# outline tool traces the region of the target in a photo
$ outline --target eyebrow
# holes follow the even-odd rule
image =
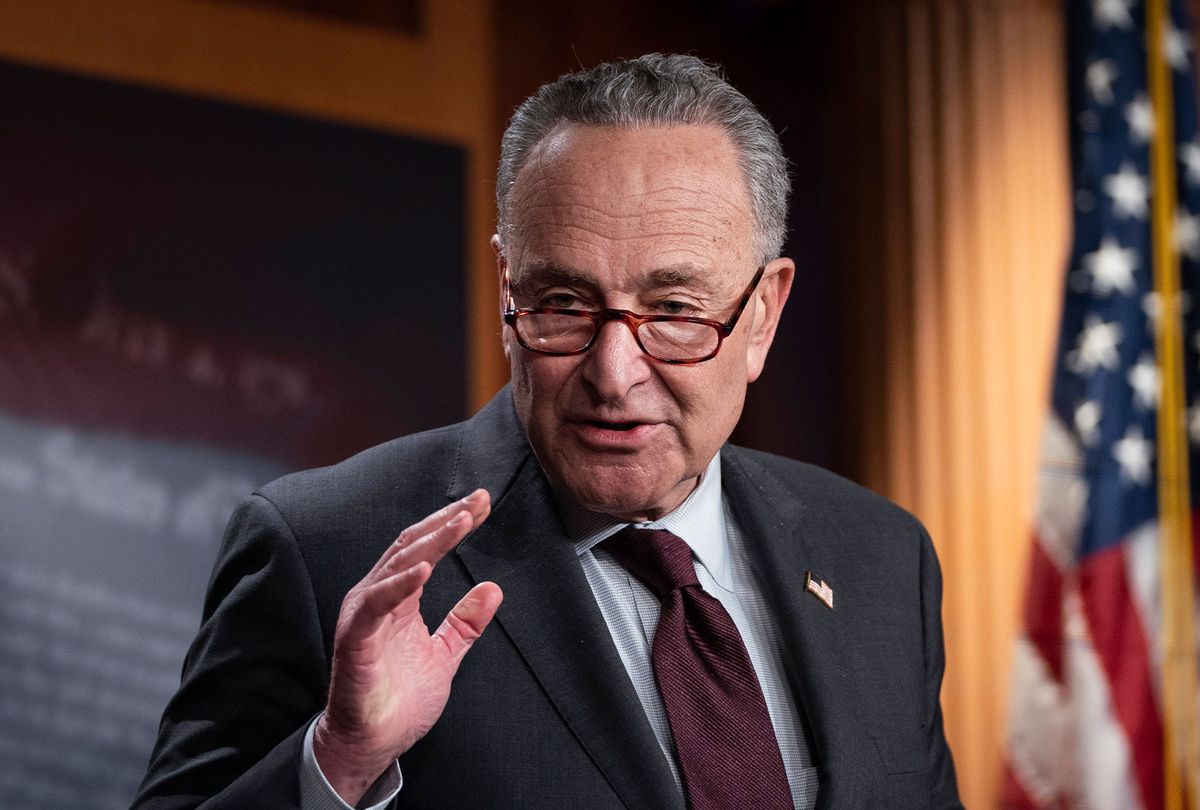
[[[591,277],[582,272],[550,262],[535,261],[526,266],[519,278],[509,278],[514,288],[522,288],[534,281],[545,283],[557,283],[595,287],[595,282]]]
[[[597,285],[595,276],[551,262],[535,261],[526,266],[519,279],[511,279],[512,286],[516,289],[524,288],[533,282],[566,284],[596,289]],[[651,289],[676,286],[692,286],[698,288],[703,292],[714,292],[717,288],[711,280],[711,274],[701,272],[696,266],[689,263],[680,263],[650,270],[646,275],[646,287]]]
[[[649,275],[652,285],[657,287],[678,286],[690,286],[697,287],[704,291],[713,291],[712,273],[704,273],[692,264],[686,263],[681,263],[652,270]]]

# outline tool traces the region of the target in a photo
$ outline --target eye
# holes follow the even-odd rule
[[[659,303],[658,307],[662,314],[671,315],[680,315],[682,316],[691,315],[695,312],[695,308],[691,305],[685,302],[676,300],[666,300]]]
[[[568,292],[557,292],[544,295],[538,300],[538,307],[543,308],[568,309],[579,309],[584,308],[583,303],[575,294]]]

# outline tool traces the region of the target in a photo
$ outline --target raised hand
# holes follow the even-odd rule
[[[404,530],[361,581],[343,599],[335,633],[332,675],[327,706],[314,731],[314,750],[319,765],[330,785],[352,807],[392,761],[427,733],[440,716],[448,698],[452,679],[465,653],[490,622],[502,600],[501,588],[490,582],[479,583],[462,598],[431,635],[419,612],[419,598],[435,564],[490,514],[489,493],[480,489]]]

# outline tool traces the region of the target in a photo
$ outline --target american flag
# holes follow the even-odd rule
[[[1028,590],[1014,658],[1003,803],[1005,807],[1119,808],[1123,810],[1200,807],[1197,754],[1195,567],[1197,560],[1193,510],[1200,476],[1200,300],[1200,160],[1190,32],[1181,3],[1157,0],[1069,0],[1068,13],[1068,77],[1075,233],[1067,272],[1049,418],[1044,435]]]

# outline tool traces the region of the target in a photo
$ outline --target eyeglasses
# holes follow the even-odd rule
[[[709,319],[676,315],[642,315],[623,309],[586,310],[551,308],[516,308],[512,299],[507,272],[503,281],[504,322],[512,328],[521,346],[530,351],[552,355],[571,355],[585,352],[591,347],[604,324],[614,320],[622,321],[632,332],[640,349],[654,359],[670,364],[691,364],[703,362],[716,356],[724,339],[732,332],[764,273],[764,266],[759,268],[741,297],[730,319],[724,323]]]

